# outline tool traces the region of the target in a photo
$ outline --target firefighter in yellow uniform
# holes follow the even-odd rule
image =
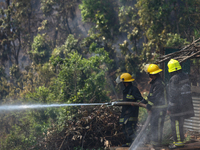
[[[121,125],[122,123],[122,129],[124,134],[126,138],[126,143],[121,146],[125,147],[129,147],[130,145],[133,141],[136,136],[136,130],[138,119],[139,106],[126,105],[124,106],[122,106],[122,110],[121,115],[119,122]],[[116,79],[117,84],[118,83],[122,82],[125,88],[124,87],[123,94],[123,101],[130,102],[139,102],[144,99],[143,98],[140,92],[136,86],[132,85],[132,83],[134,80],[130,74],[128,73],[123,73],[121,76]]]
[[[186,74],[182,72],[182,68],[180,64],[177,60],[173,59],[171,59],[168,63],[168,72],[170,73],[171,77],[169,82],[168,95],[169,105],[168,103],[167,114],[169,114],[170,115],[171,125],[173,136],[173,140],[174,140],[173,144],[169,145],[170,150],[171,149],[175,149],[181,147],[185,146],[184,145],[183,140],[184,142],[184,134],[183,129],[184,119],[195,116],[194,115],[194,111],[193,107],[191,91],[190,82],[188,77],[187,74]]]
[[[151,85],[149,93],[147,97],[147,100],[143,101],[143,103],[147,104],[147,110],[150,111],[151,111],[152,115],[150,122],[150,132],[148,138],[150,143],[149,144],[154,147],[160,144],[161,144],[162,138],[163,129],[165,116],[166,116],[167,102],[166,91],[165,84],[162,79],[159,73],[162,71],[156,64],[150,64],[147,69],[149,76],[152,79],[150,83]]]

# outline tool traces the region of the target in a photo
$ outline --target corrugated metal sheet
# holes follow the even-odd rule
[[[188,119],[185,119],[184,125],[184,129],[186,130],[198,132],[200,133],[200,98],[198,97],[192,97],[193,101],[194,111],[195,112],[195,116]]]

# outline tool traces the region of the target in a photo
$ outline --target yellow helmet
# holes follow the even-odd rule
[[[156,74],[162,71],[162,69],[161,69],[155,64],[150,64],[147,69],[147,72],[150,74]]]
[[[136,79],[133,79],[131,75],[128,73],[124,73],[120,76],[120,80],[123,82],[131,82],[135,80]]]
[[[168,65],[168,72],[170,73],[176,71],[183,69],[182,68],[180,64],[177,60],[173,59],[172,59],[168,62],[167,67]]]

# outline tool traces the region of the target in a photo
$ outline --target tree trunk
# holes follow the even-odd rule
[[[10,21],[11,15],[10,17],[10,12],[8,12],[8,16],[7,20],[8,26],[6,30],[7,36],[7,47],[8,55],[9,65],[9,69],[12,65],[12,60],[11,62],[12,58],[11,60],[12,56],[11,58],[12,55],[11,46],[9,39],[11,30]],[[10,0],[6,0],[6,6],[7,10],[10,4]]]

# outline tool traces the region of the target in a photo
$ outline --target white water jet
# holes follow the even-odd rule
[[[51,107],[61,107],[76,106],[85,106],[100,105],[104,105],[107,103],[72,103],[70,104],[40,104],[24,105],[1,105],[0,107],[0,111],[10,111],[19,110],[34,109],[50,108]]]

